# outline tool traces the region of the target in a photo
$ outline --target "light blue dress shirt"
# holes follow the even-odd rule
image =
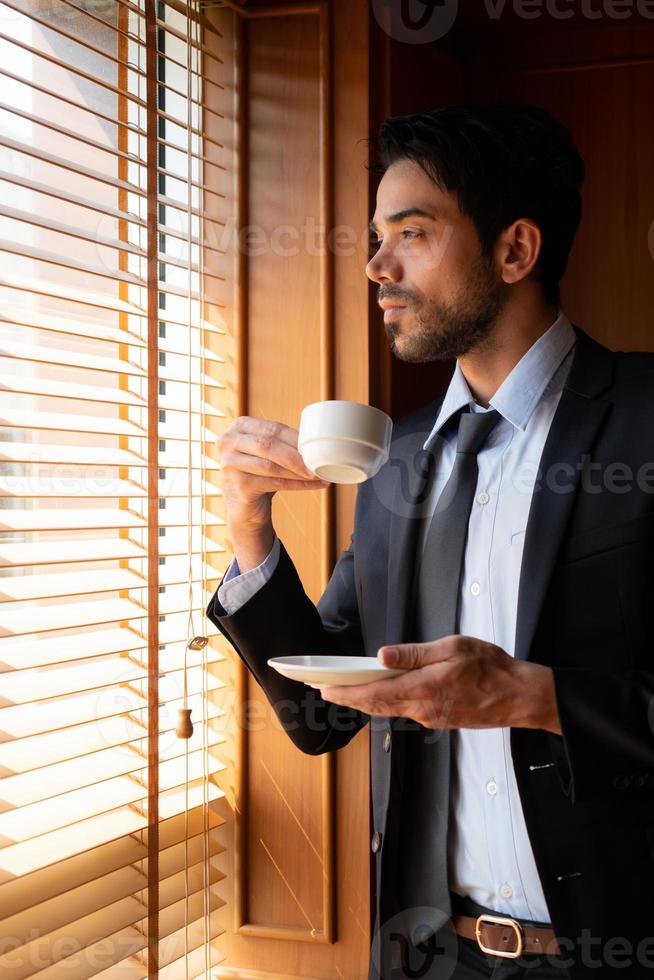
[[[478,481],[470,517],[460,585],[457,633],[489,641],[514,656],[518,590],[526,526],[541,454],[572,360],[576,335],[568,318],[560,309],[557,318],[517,363],[490,400],[489,409],[476,403],[457,362],[436,421],[423,447],[427,449],[448,418],[466,403],[475,413],[495,409],[502,415],[478,454]],[[511,755],[509,727],[500,728],[458,729],[452,731],[452,773],[448,875],[451,889],[501,913],[539,922],[551,922],[526,828]],[[276,536],[270,553],[260,565],[241,574],[234,558],[218,591],[218,599],[230,615],[269,579],[279,558],[279,541]],[[451,430],[442,440],[429,506],[433,509],[454,465],[457,433]]]

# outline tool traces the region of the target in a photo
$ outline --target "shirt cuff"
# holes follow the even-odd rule
[[[272,547],[268,555],[258,566],[241,573],[234,557],[217,591],[217,598],[226,611],[228,615],[232,615],[252,597],[271,577],[278,563],[280,551],[280,541],[275,533]]]

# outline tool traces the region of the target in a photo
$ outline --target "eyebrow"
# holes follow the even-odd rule
[[[411,207],[388,216],[386,220],[386,224],[396,224],[411,216],[424,217],[435,221],[436,216],[418,207]],[[369,223],[369,231],[373,233],[378,233],[378,228],[374,220]]]

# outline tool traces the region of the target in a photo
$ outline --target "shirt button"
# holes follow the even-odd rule
[[[511,886],[507,884],[502,884],[499,890],[500,895],[504,898],[510,898],[513,894],[513,890]]]
[[[495,795],[498,791],[498,787],[495,781],[491,780],[486,785],[486,790],[489,795]]]
[[[471,584],[470,590],[472,594],[472,595],[477,596],[479,595],[481,590],[480,587],[479,583],[475,582]]]
[[[481,505],[488,503],[490,498],[488,493],[484,492],[480,492],[477,497],[477,502]]]
[[[380,832],[375,831],[372,838],[371,845],[372,851],[376,853],[379,849],[381,845],[381,840],[382,836]]]
[[[389,753],[391,748],[391,736],[390,732],[386,732],[384,736],[383,743],[383,751]]]

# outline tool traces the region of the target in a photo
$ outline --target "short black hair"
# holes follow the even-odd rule
[[[581,188],[585,171],[584,163],[566,127],[542,108],[524,104],[490,104],[486,105],[437,107],[407,115],[391,117],[383,123],[376,142],[380,161],[370,169],[381,174],[397,160],[408,159],[417,163],[438,186],[456,197],[460,211],[471,219],[477,229],[483,255],[489,256],[500,233],[519,218],[530,218],[539,226],[542,238],[541,254],[536,268],[547,302],[559,302],[559,283],[566,269],[569,255],[581,216]]]

